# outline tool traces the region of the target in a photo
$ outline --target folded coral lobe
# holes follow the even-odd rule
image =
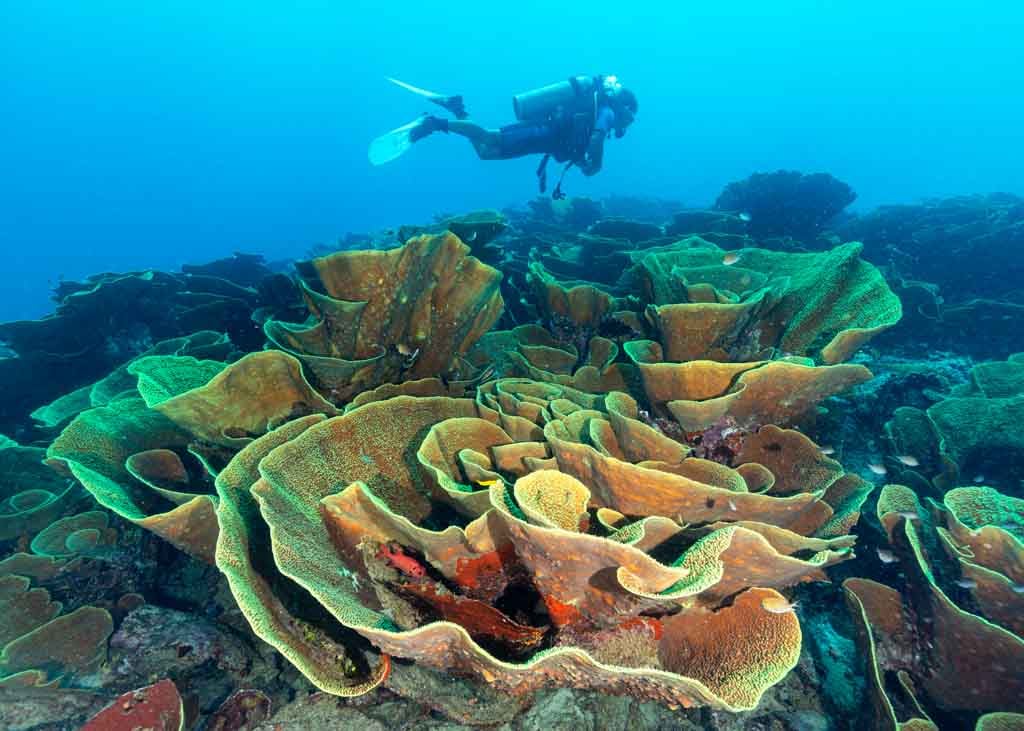
[[[266,336],[273,344],[297,356],[307,366],[317,384],[346,401],[361,391],[390,381],[409,380],[446,374],[463,354],[499,319],[503,308],[499,272],[470,255],[469,248],[451,233],[413,237],[404,246],[384,251],[340,252],[299,264],[310,318],[302,326],[270,320],[265,325]]]

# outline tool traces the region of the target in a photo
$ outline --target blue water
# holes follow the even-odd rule
[[[578,73],[616,73],[640,95],[640,115],[630,134],[607,149],[605,169],[596,179],[569,178],[566,186],[573,195],[650,194],[706,205],[728,181],[779,167],[832,172],[859,191],[858,208],[928,196],[997,190],[1024,192],[1024,65],[1019,43],[1024,34],[1024,7],[1019,3],[763,1],[714,3],[514,2],[397,2],[385,7],[366,2],[203,2],[145,3],[105,0],[5,2],[0,35],[0,232],[5,271],[0,320],[43,315],[49,308],[48,289],[59,277],[76,278],[101,270],[175,266],[243,250],[290,258],[350,231],[427,219],[437,212],[520,204],[534,195],[533,160],[480,163],[462,139],[434,137],[392,165],[374,170],[365,159],[369,139],[426,111],[418,99],[384,82],[389,74],[439,91],[463,93],[477,120],[494,126],[511,120],[510,94]]]

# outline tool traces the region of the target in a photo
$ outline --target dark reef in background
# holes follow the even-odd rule
[[[1024,199],[1004,192],[925,201],[919,204],[886,206],[841,223],[835,231],[844,240],[859,240],[865,243],[864,257],[883,267],[891,284],[905,302],[905,316],[901,327],[886,335],[887,340],[908,339],[926,342],[931,347],[969,353],[977,357],[1004,358],[1019,349],[1024,322]]]
[[[54,313],[41,319],[0,323],[0,342],[8,353],[0,353],[0,389],[5,394],[0,406],[0,433],[19,435],[30,427],[29,412],[68,392],[96,380],[161,341],[201,331],[224,332],[236,346],[246,351],[262,347],[263,334],[252,313],[270,312],[286,320],[291,307],[298,304],[297,291],[289,278],[266,269],[260,256],[240,255],[176,273],[153,271],[97,274],[82,282],[62,281],[53,294],[58,304]]]
[[[502,291],[507,304],[503,328],[536,320],[537,314],[522,295],[529,289],[529,263],[536,260],[561,277],[595,280],[613,288],[628,263],[621,241],[638,250],[695,235],[732,251],[754,246],[793,251],[819,251],[843,241],[860,240],[865,244],[864,258],[880,266],[906,306],[903,322],[879,341],[907,353],[946,350],[977,357],[1005,357],[1017,350],[1024,309],[1024,199],[1003,193],[885,206],[860,216],[842,213],[857,196],[850,186],[828,174],[781,171],[755,174],[725,186],[712,210],[684,209],[680,203],[621,195],[604,200],[535,198],[524,210],[487,211],[463,216],[439,215],[433,223],[346,237],[333,246],[318,246],[317,256],[339,249],[392,247],[416,233],[452,230],[470,245],[473,255],[503,271]],[[202,330],[224,331],[242,351],[261,347],[263,320],[300,321],[306,315],[286,263],[270,265],[257,255],[237,254],[206,264],[184,266],[182,273],[144,272],[96,275],[83,282],[62,282],[55,291],[56,312],[40,320],[0,323],[0,384],[7,395],[0,407],[0,434],[25,431],[30,410],[99,377],[163,340]]]
[[[797,171],[778,171],[771,173],[755,173],[745,180],[729,183],[718,197],[714,205],[715,210],[741,212],[750,216],[750,233],[756,236],[790,236],[797,239],[811,239],[823,231],[825,226],[856,199],[856,194],[849,185],[826,173],[803,174]]]

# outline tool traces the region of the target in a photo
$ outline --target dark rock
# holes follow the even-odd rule
[[[145,605],[131,612],[111,638],[109,667],[103,680],[103,686],[122,688],[138,687],[156,677],[170,677],[180,689],[183,696],[190,694],[197,698],[201,709],[212,710],[237,687],[256,682],[270,674],[243,641],[216,624],[195,615],[151,605]]]
[[[629,697],[578,691],[563,688],[539,693],[533,706],[511,725],[517,731],[546,731],[550,729],[570,729],[574,731],[605,731],[662,730],[695,731],[702,727],[689,717],[698,715],[673,710],[654,703],[643,703]]]
[[[485,684],[472,682],[411,664],[396,662],[386,684],[387,688],[398,695],[435,711],[449,719],[474,725],[494,725],[510,721],[529,704],[529,700],[496,692]]]
[[[218,708],[206,722],[205,731],[251,731],[270,716],[271,710],[271,700],[261,691],[248,689],[236,691]]]
[[[429,717],[429,712],[423,708],[407,702],[380,701],[379,695],[373,696],[377,702],[372,705],[351,705],[344,699],[324,693],[314,693],[299,697],[284,706],[267,721],[256,727],[256,731],[277,731],[281,729],[358,729],[362,731],[394,731],[398,729],[429,728],[420,722]]]
[[[82,690],[23,687],[0,687],[0,727],[6,731],[77,731],[84,721],[109,703],[112,696]]]

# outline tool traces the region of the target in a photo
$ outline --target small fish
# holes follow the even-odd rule
[[[872,463],[868,465],[871,472],[877,475],[882,476],[887,475],[887,470],[882,464]]]
[[[476,484],[482,487],[489,487],[500,483],[503,481],[500,479],[490,479],[488,480],[484,480],[476,481]]]
[[[413,349],[408,345],[404,343],[400,343],[396,345],[396,349],[401,355],[405,356],[409,356],[413,354]]]
[[[426,574],[426,569],[418,560],[413,557],[407,555],[401,547],[393,548],[383,544],[378,551],[378,557],[386,560],[393,567],[397,570],[406,575],[415,578],[423,578]]]
[[[776,614],[781,614],[794,613],[800,602],[790,602],[783,597],[777,597],[771,596],[762,600],[762,608],[771,613]]]
[[[977,587],[977,581],[967,578],[962,578],[955,581],[956,585],[962,588],[967,589],[973,589]]]
[[[901,455],[896,458],[901,462],[901,463],[909,467],[916,467],[920,465],[920,463],[918,459],[910,455]]]
[[[878,547],[877,552],[879,560],[884,564],[890,564],[898,561],[898,558],[894,552],[888,549]]]
[[[916,521],[920,520],[920,516],[916,511],[912,510],[907,510],[905,511],[899,511],[899,515],[909,521]]]
[[[979,484],[985,481],[985,476],[980,474],[973,478],[973,482],[977,484]]]
[[[730,500],[728,502],[728,506],[731,511],[737,511],[738,509],[734,501]]]
[[[738,216],[739,219],[744,222],[748,222],[751,221],[751,215],[747,212],[741,212]]]
[[[477,236],[477,232],[473,231],[467,236],[466,241],[467,242],[472,242],[476,240]]]
[[[835,449],[831,446],[824,446],[820,448],[820,452],[824,455],[829,456],[835,454]]]
[[[736,264],[740,259],[740,255],[733,252],[729,252],[724,255],[722,259],[722,264],[728,266]]]

